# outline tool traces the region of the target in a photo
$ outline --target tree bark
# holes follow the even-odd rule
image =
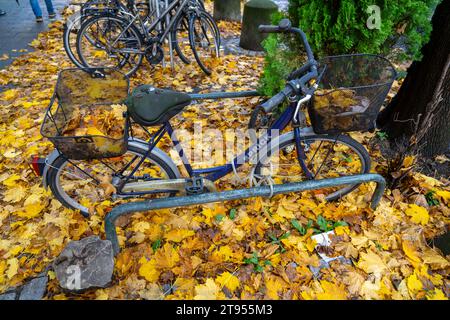
[[[214,0],[214,20],[223,20],[236,21],[241,22],[241,0]]]
[[[398,93],[387,107],[380,114],[377,121],[380,128],[387,132],[391,141],[400,141],[406,138],[414,145],[416,151],[426,157],[430,157],[450,151],[450,24],[448,20],[450,16],[450,1],[444,0],[437,7],[432,19],[433,30],[429,41],[422,49],[423,57],[421,61],[416,61],[409,67],[407,76]]]

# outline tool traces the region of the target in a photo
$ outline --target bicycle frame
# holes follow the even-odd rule
[[[165,22],[167,16],[175,7],[179,5],[175,14],[171,19],[161,35],[158,36],[158,40],[159,44],[162,44],[168,35],[176,20],[185,8],[192,0],[178,0],[173,2],[154,20],[150,26],[146,27],[139,14],[134,15],[129,12],[123,12],[124,15],[128,15],[131,19],[129,23],[126,27],[118,36],[110,46],[114,46],[119,39],[125,34],[130,27],[132,25],[139,19],[140,26],[143,31],[145,38],[148,39],[151,37],[150,33],[155,30],[157,26]],[[139,50],[136,51],[139,52]]]
[[[271,134],[272,130],[277,130],[281,131],[286,128],[293,118],[297,106],[297,102],[293,101],[288,106],[271,126],[267,133],[260,137],[258,140],[242,153],[238,155],[230,162],[225,165],[207,168],[193,169],[181,145],[175,134],[173,127],[169,122],[164,123],[154,135],[152,135],[148,142],[149,147],[147,152],[147,156],[153,150],[164,135],[168,134],[178,154],[182,160],[184,166],[190,178],[198,177],[202,177],[210,181],[214,182],[229,174],[244,164],[250,162],[254,154],[258,154],[261,149],[268,151],[266,147],[271,145],[273,141]],[[305,163],[306,158],[304,149],[301,143],[302,135],[299,127],[294,127],[294,134],[296,142],[297,153],[297,157],[301,167],[309,180],[314,178]],[[166,190],[161,190],[145,192],[121,192],[121,190],[128,181],[133,178],[134,173],[139,169],[146,157],[142,157],[137,165],[125,179],[122,188],[118,188],[117,194],[123,196],[135,196],[148,194],[171,192]],[[127,170],[135,160],[134,159],[122,169],[121,173]],[[268,141],[263,146],[260,141]]]

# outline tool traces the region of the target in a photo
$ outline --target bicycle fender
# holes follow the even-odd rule
[[[295,138],[294,131],[290,131],[286,133],[279,136],[277,140],[278,144],[281,144],[287,141],[289,141]],[[300,128],[301,136],[309,136],[316,135],[313,130],[312,127],[305,127],[307,128]]]
[[[60,156],[60,153],[56,148],[51,154],[46,157],[45,162],[46,164],[42,174],[42,184],[45,189],[48,189],[47,174],[48,176],[49,169],[51,164]]]

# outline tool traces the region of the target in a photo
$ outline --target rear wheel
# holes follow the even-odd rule
[[[82,24],[77,37],[77,52],[80,60],[85,67],[90,68],[114,68],[121,69],[128,76],[134,74],[142,63],[143,55],[143,40],[139,31],[134,25],[130,25],[128,21],[124,19],[105,15],[93,17],[87,20]]]
[[[111,200],[111,190],[107,190],[112,186],[112,178],[125,168],[127,169],[121,174],[126,177],[136,167],[139,160],[145,157],[147,149],[129,146],[127,152],[120,157],[108,159],[85,161],[69,160],[61,154],[51,165],[48,177],[48,183],[53,194],[65,207],[78,210],[86,217],[88,217],[91,209],[105,200]],[[150,153],[133,176],[139,181],[143,179],[161,180],[168,179],[174,179],[178,176],[165,161],[153,153]],[[166,192],[149,195],[147,197],[167,197],[172,194]],[[126,166],[131,163],[129,167]]]
[[[333,178],[351,175],[369,173],[370,169],[370,157],[366,149],[359,143],[350,137],[343,135],[313,135],[301,137],[301,144],[305,150],[306,158],[305,163],[315,179]],[[255,177],[271,176],[276,184],[297,182],[307,180],[306,176],[301,167],[298,160],[297,155],[295,137],[280,144],[278,147],[272,148],[271,156],[258,163],[254,169]],[[359,184],[324,189],[323,192],[327,201],[332,201],[340,198],[357,188]]]

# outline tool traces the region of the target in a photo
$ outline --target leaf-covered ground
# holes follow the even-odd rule
[[[114,282],[110,288],[90,291],[79,295],[63,294],[51,270],[46,299],[311,299],[447,299],[450,293],[449,258],[427,244],[427,240],[444,232],[449,223],[450,211],[450,189],[448,180],[435,180],[412,170],[408,173],[399,189],[387,190],[378,209],[374,211],[367,207],[375,185],[364,185],[341,201],[334,203],[323,202],[319,191],[279,196],[268,199],[255,199],[137,214],[120,221],[118,228],[122,250],[116,260]],[[18,59],[0,74],[0,149],[0,293],[38,274],[57,256],[68,242],[95,234],[104,238],[103,216],[113,207],[112,201],[105,201],[95,208],[95,215],[85,220],[79,213],[65,208],[44,189],[28,165],[31,154],[47,155],[54,147],[40,135],[39,129],[56,81],[58,71],[71,66],[62,46],[62,24],[58,22],[31,44],[36,50]],[[222,58],[211,77],[205,76],[195,64],[185,66],[178,63],[174,73],[159,66],[153,70],[145,64],[132,80],[132,87],[144,82],[185,91],[202,90],[242,90],[255,88],[263,63],[261,58],[227,56]],[[206,126],[224,131],[230,128],[245,128],[252,108],[259,99],[212,102],[187,108],[176,120],[182,128],[192,129],[193,120],[200,121]],[[332,262],[330,268],[322,269],[319,277],[314,277],[309,266],[319,266],[319,258],[310,235],[326,221],[346,221],[336,226],[331,250],[350,259],[353,263]],[[365,144],[372,154],[374,172],[385,172],[387,164],[375,146],[369,144],[372,134],[354,134],[355,138]],[[220,23],[224,33],[237,34],[239,26]],[[230,188],[234,180],[230,178],[219,183],[218,189]],[[412,159],[406,158],[403,170],[408,170]],[[313,221],[313,227],[306,228],[309,220]],[[165,142],[162,147],[169,151]]]

